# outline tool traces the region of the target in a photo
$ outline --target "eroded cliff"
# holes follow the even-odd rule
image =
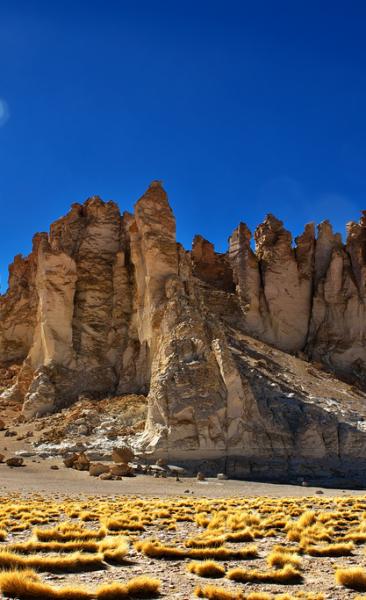
[[[186,251],[176,241],[174,216],[160,182],[154,182],[135,206],[134,214],[121,214],[117,205],[94,196],[81,205],[75,203],[68,214],[51,225],[49,234],[37,234],[29,258],[17,257],[10,269],[8,292],[0,298],[0,365],[20,364],[16,382],[3,392],[2,399],[14,399],[23,404],[23,414],[26,419],[62,408],[87,392],[95,397],[126,394],[148,395],[148,414],[145,431],[132,442],[143,452],[189,463],[220,461],[229,473],[239,476],[268,476],[285,479],[291,476],[337,477],[366,482],[366,435],[363,431],[366,376],[365,326],[366,216],[348,226],[348,237],[345,245],[327,221],[319,225],[317,235],[311,223],[293,243],[291,234],[270,214],[254,233],[255,250],[248,227],[242,222],[230,237],[227,254],[218,254],[211,243],[196,235],[191,251]],[[312,360],[322,364],[330,373],[321,391],[314,392],[308,367]],[[291,372],[289,360],[297,364],[291,377],[286,369]]]

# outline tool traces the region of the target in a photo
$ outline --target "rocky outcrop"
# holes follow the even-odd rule
[[[279,219],[269,214],[252,236],[244,222],[231,235],[226,254],[216,253],[213,244],[196,235],[191,251],[185,251],[176,241],[174,217],[161,183],[155,180],[135,206],[134,214],[121,214],[116,204],[93,196],[83,204],[74,204],[68,214],[51,225],[50,232],[35,235],[32,253],[27,258],[17,257],[10,269],[9,290],[0,299],[0,366],[4,372],[17,363],[16,378],[1,396],[22,402],[25,419],[64,408],[85,394],[94,399],[109,395],[143,394],[148,396],[148,413],[145,431],[132,439],[135,449],[155,457],[199,465],[201,472],[213,464],[237,476],[285,479],[300,477],[344,477],[359,482],[366,481],[366,434],[363,430],[366,376],[365,324],[366,238],[366,213],[358,223],[349,223],[346,245],[327,221],[319,225],[317,236],[311,223],[295,241]],[[322,364],[330,374],[308,365],[312,360]],[[286,377],[291,366],[296,364],[291,378]],[[319,390],[314,383],[313,379],[323,381]]]

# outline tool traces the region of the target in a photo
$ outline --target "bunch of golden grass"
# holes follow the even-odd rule
[[[219,564],[212,560],[208,560],[201,562],[192,562],[187,565],[187,571],[195,574],[202,577],[213,578],[219,578],[225,576],[225,568]]]
[[[296,554],[292,552],[289,552],[277,550],[273,550],[267,557],[266,561],[270,567],[281,568],[288,564],[298,569],[302,568],[301,567],[301,558]]]
[[[47,553],[54,552],[65,552],[65,553],[78,551],[91,553],[95,552],[99,552],[100,544],[98,541],[92,540],[79,540],[63,542],[52,541],[46,542],[42,542],[32,539],[28,541],[8,544],[6,547],[7,551],[16,552],[22,554],[29,554],[37,552],[43,552]]]
[[[249,592],[247,595],[242,592],[231,591],[224,588],[211,585],[200,587],[195,588],[195,595],[200,598],[205,598],[209,600],[299,600],[299,596],[296,597],[288,594],[273,595],[265,592]],[[314,594],[310,593],[302,596],[303,600],[324,600],[324,594]]]
[[[73,587],[66,587],[61,589],[57,589],[40,581],[38,577],[34,571],[25,570],[21,571],[9,571],[0,573],[0,590],[3,595],[10,598],[16,598],[22,600],[90,600],[93,596],[88,592],[81,588]]]
[[[354,545],[351,541],[347,543],[337,543],[329,544],[321,546],[317,545],[308,545],[300,546],[303,552],[310,556],[317,557],[332,557],[347,556],[352,555],[352,551],[354,550]]]
[[[236,568],[232,569],[227,573],[227,577],[231,580],[244,583],[246,582],[259,583],[268,583],[297,584],[302,581],[302,576],[300,572],[291,565],[287,564],[282,568],[277,570],[263,571],[252,569]]]
[[[67,527],[69,528],[59,526],[51,529],[43,529],[35,528],[33,532],[39,541],[58,541],[62,542],[80,540],[94,540],[104,538],[107,534],[106,528],[101,528],[98,530],[83,530],[72,524]]]
[[[162,544],[149,541],[140,541],[135,544],[135,548],[151,558],[183,559],[187,558],[200,559],[210,559],[208,558],[219,560],[242,559],[242,560],[254,558],[258,557],[258,552],[256,546],[253,545],[239,550],[230,549],[222,546],[214,548],[202,548],[184,549],[166,546]]]
[[[248,529],[239,530],[235,532],[229,533],[225,535],[225,541],[230,542],[246,542],[253,541],[254,537],[258,537],[253,532],[253,531],[247,528]]]
[[[117,519],[111,518],[109,519],[105,519],[103,523],[109,531],[144,531],[145,529],[144,525],[140,522],[136,521],[132,519],[129,520],[125,519]]]
[[[129,550],[128,542],[126,539],[122,539],[116,546],[111,546],[110,543],[100,544],[100,549],[103,553],[104,559],[107,562],[115,563],[120,564],[124,562]]]
[[[358,532],[352,532],[345,534],[342,539],[342,541],[351,541],[357,544],[362,544],[366,543],[366,533]]]
[[[281,544],[277,544],[273,546],[272,550],[277,552],[292,553],[297,553],[300,551],[299,550],[298,546],[285,546]]]
[[[12,598],[17,598],[21,600],[91,600],[95,598],[98,600],[120,600],[124,598],[150,598],[157,595],[159,592],[161,582],[157,579],[145,576],[137,577],[125,583],[115,583],[100,585],[95,592],[90,592],[79,587],[69,586],[71,587],[57,588],[53,587],[40,581],[36,573],[31,570],[24,570],[22,571],[9,571],[0,573],[0,589],[3,595]]]
[[[195,590],[195,595],[200,598],[205,598],[209,600],[245,600],[244,595],[240,592],[233,592],[221,587],[211,586],[213,585],[209,585],[202,587],[197,587]]]
[[[63,556],[28,556],[24,557],[6,550],[0,550],[0,568],[5,569],[36,569],[40,571],[61,572],[74,572],[82,570],[91,570],[104,568],[104,557],[102,553],[88,554],[84,554],[77,552],[65,557]]]
[[[97,600],[120,600],[124,598],[150,598],[159,594],[160,587],[161,583],[159,579],[146,576],[141,576],[130,580],[126,583],[119,583],[105,584],[98,587],[96,593]]]
[[[366,570],[360,567],[350,567],[348,568],[341,568],[337,569],[335,576],[337,584],[342,585],[348,588],[359,591],[366,591]]]
[[[226,540],[226,535],[214,536],[206,536],[204,537],[194,538],[190,538],[185,542],[185,546],[189,548],[207,548],[221,546]]]
[[[0,530],[0,541],[5,541],[7,536],[7,532],[5,530],[1,529]]]

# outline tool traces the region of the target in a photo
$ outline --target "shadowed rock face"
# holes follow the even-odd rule
[[[121,214],[116,204],[92,197],[82,205],[74,204],[68,214],[51,225],[50,233],[37,234],[29,258],[17,257],[10,269],[8,293],[0,297],[0,364],[22,363],[16,383],[2,395],[20,400],[25,418],[53,411],[73,402],[83,392],[96,396],[137,393],[148,395],[149,407],[145,432],[133,442],[145,452],[190,464],[205,461],[207,469],[214,463],[235,476],[287,479],[305,478],[344,478],[357,483],[366,481],[366,438],[361,421],[366,417],[366,397],[361,390],[366,386],[365,305],[366,283],[366,216],[348,226],[348,238],[345,246],[327,221],[319,225],[317,236],[311,223],[293,243],[291,235],[273,215],[268,215],[254,233],[255,251],[251,244],[251,233],[243,222],[231,235],[227,254],[216,254],[211,243],[196,235],[191,252],[187,252],[176,242],[174,217],[161,183],[154,181],[135,206],[134,214]],[[354,387],[310,366],[307,360],[323,363],[334,375],[353,383]]]

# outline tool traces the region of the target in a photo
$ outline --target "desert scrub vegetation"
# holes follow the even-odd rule
[[[31,570],[14,570],[0,573],[0,589],[2,594],[9,598],[24,600],[117,600],[125,598],[149,598],[156,597],[159,593],[161,583],[159,579],[145,576],[136,577],[124,583],[109,583],[98,586],[95,591],[89,591],[81,587],[75,586],[70,586],[58,588],[42,582],[36,572]]]
[[[56,598],[83,599],[140,597],[159,594],[148,586],[126,588],[134,574],[135,564],[151,583],[158,568],[162,576],[161,591],[165,596],[174,598],[175,589],[182,589],[190,598],[201,577],[200,598],[241,598],[253,600],[321,600],[323,591],[327,600],[332,600],[336,571],[339,593],[350,593],[346,589],[363,591],[366,542],[366,496],[287,498],[196,498],[189,496],[170,498],[142,498],[137,496],[85,497],[60,497],[46,498],[39,494],[24,500],[19,493],[0,497],[0,568],[4,586],[10,591],[17,584],[16,572],[59,573],[64,578],[63,587],[54,587],[38,576],[23,577],[24,583],[17,598]],[[85,588],[83,574],[93,570],[94,589]],[[174,570],[176,588],[168,588],[167,575]],[[219,577],[221,585],[208,585],[207,577]],[[319,566],[318,593],[314,589],[314,578]],[[14,578],[4,577],[12,573]]]
[[[151,558],[182,559],[188,558],[201,559],[207,559],[212,558],[218,560],[227,560],[238,559],[242,560],[256,558],[258,554],[256,546],[251,546],[238,550],[227,548],[222,546],[216,547],[185,549],[167,546],[158,542],[148,541],[135,542],[135,548]]]
[[[335,577],[337,584],[341,585],[347,588],[358,591],[366,591],[366,569],[359,567],[350,567],[348,568],[339,568],[336,572]]]
[[[225,588],[212,585],[207,585],[203,586],[198,586],[195,590],[195,596],[201,598],[205,598],[209,600],[299,600],[300,598],[303,600],[325,600],[323,593],[306,593],[299,595],[292,595],[287,593],[281,594],[275,594],[264,592],[253,592],[245,593],[241,591],[233,591]]]
[[[287,552],[281,549],[276,549],[278,550],[274,550],[268,555],[266,560],[269,567],[282,568],[286,565],[290,565],[298,569],[302,568],[301,567],[301,557],[293,552]]]
[[[277,570],[273,570],[263,571],[255,569],[245,569],[240,567],[229,570],[227,574],[228,578],[237,582],[245,583],[249,582],[256,583],[280,583],[288,585],[293,584],[299,584],[302,580],[302,574],[290,564],[288,564]]]
[[[225,568],[221,565],[212,560],[206,560],[201,562],[192,562],[187,565],[187,571],[202,577],[211,578],[220,578],[225,576]]]

